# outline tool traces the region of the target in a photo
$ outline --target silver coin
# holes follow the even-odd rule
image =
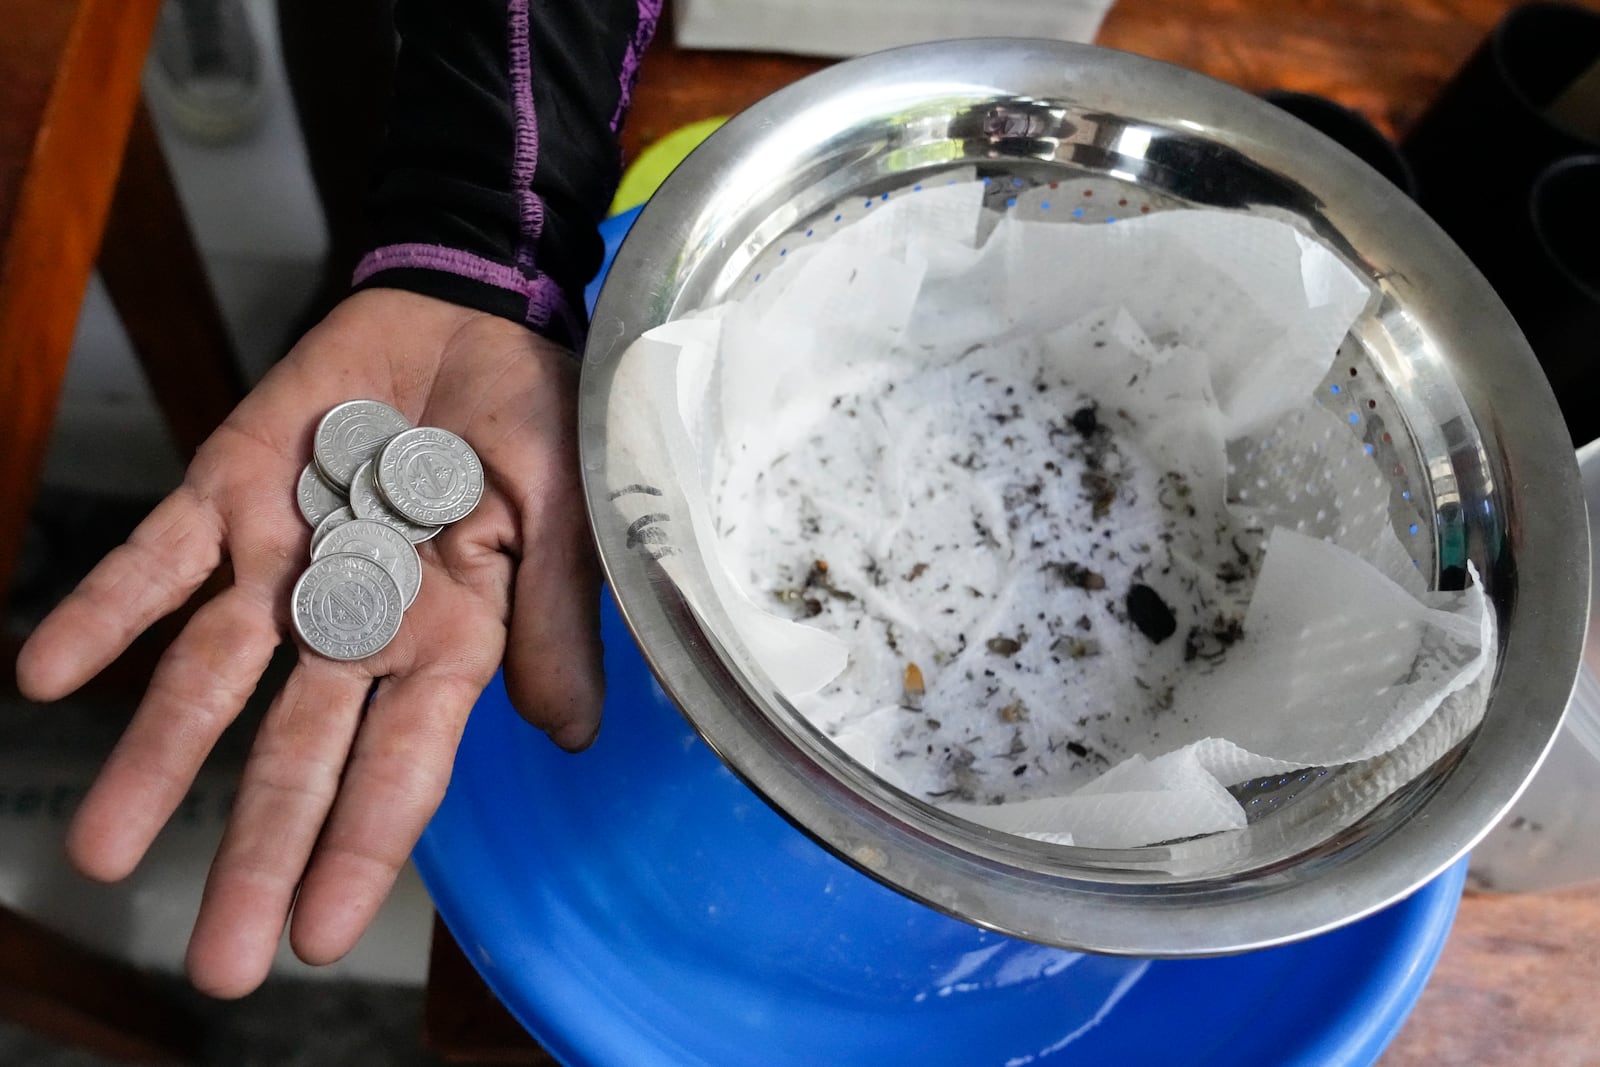
[[[348,489],[354,472],[360,464],[374,457],[389,439],[410,427],[409,421],[392,407],[375,400],[354,400],[334,406],[320,421],[314,435],[313,454],[317,467],[329,482],[342,489]]]
[[[402,593],[403,607],[408,609],[416,598],[422,579],[422,567],[415,548],[402,534],[382,522],[358,518],[329,531],[313,551],[313,560],[340,553],[361,555],[374,560],[394,578]]]
[[[347,504],[344,494],[322,477],[314,462],[307,464],[301,473],[297,485],[297,501],[301,514],[314,529],[333,511]]]
[[[422,543],[436,536],[442,528],[412,522],[394,511],[380,492],[375,479],[376,464],[370,460],[357,469],[351,483],[349,504],[352,511],[358,519],[368,519],[382,523],[393,528],[412,544]]]
[[[332,660],[354,660],[368,657],[385,647],[399,630],[403,616],[403,596],[394,578],[378,564],[364,555],[339,553],[326,555],[312,563],[296,583],[292,596],[292,616],[297,632],[312,650]]]
[[[478,456],[464,440],[449,431],[433,427],[422,427],[401,432],[385,444],[376,463],[376,483],[392,508],[407,519],[428,525],[441,526],[457,521],[472,511],[481,498],[484,486],[484,472]]]
[[[337,508],[326,516],[317,526],[313,532],[310,545],[312,558],[316,557],[317,548],[329,532],[341,525],[355,520],[356,517],[348,506]]]

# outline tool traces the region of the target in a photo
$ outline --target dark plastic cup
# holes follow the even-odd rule
[[[1402,141],[1400,148],[1416,175],[1419,202],[1480,266],[1499,252],[1482,224],[1485,216],[1521,211],[1535,178],[1553,163],[1565,157],[1600,152],[1600,145],[1554,122],[1545,111],[1600,55],[1600,13],[1570,4],[1532,2],[1509,11]]]
[[[1507,249],[1522,249],[1522,256],[1485,267],[1486,276],[1496,285],[1539,358],[1559,401],[1576,445],[1600,438],[1600,154],[1569,157],[1546,168],[1532,183],[1521,229],[1508,236]]]
[[[1528,3],[1507,13],[1400,144],[1417,178],[1418,201],[1484,273],[1518,321],[1556,393],[1575,445],[1600,436],[1600,374],[1600,308],[1596,279],[1600,237],[1600,143],[1552,119],[1548,110],[1564,91],[1600,59],[1600,12],[1564,3]]]

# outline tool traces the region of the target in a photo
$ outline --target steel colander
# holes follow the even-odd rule
[[[835,853],[899,891],[976,924],[1045,943],[1099,952],[1160,956],[1235,952],[1307,936],[1359,918],[1405,895],[1459,858],[1509,807],[1552,742],[1576,674],[1587,615],[1587,532],[1575,461],[1555,402],[1525,341],[1481,275],[1411,201],[1339,146],[1253,97],[1189,71],[1110,50],[1054,42],[986,39],[912,47],[844,63],[779,92],[723,126],[670,177],[637,221],[612,268],[597,307],[585,357],[580,406],[580,444],[593,529],[617,602],[663,686],[723,761],[779,811]],[[1062,847],[1013,838],[951,817],[890,788],[844,757],[787,704],[714,612],[696,611],[659,564],[663,551],[696,551],[670,485],[639,485],[647,510],[615,499],[621,457],[646,465],[656,449],[648,357],[628,346],[651,327],[744,292],[796,240],[848,222],[872,202],[960,165],[990,180],[989,207],[1041,211],[1068,225],[1194,205],[1271,214],[1312,231],[1368,277],[1380,296],[1343,343],[1316,401],[1344,416],[1388,481],[1388,520],[1433,589],[1460,588],[1475,567],[1496,614],[1499,656],[1482,723],[1467,739],[1442,750],[1414,749],[1427,768],[1392,795],[1362,799],[1377,762],[1300,771],[1235,786],[1251,825],[1226,835],[1125,850]]]

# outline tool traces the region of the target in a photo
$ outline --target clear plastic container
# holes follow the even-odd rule
[[[1470,871],[1471,882],[1479,888],[1503,891],[1535,891],[1600,881],[1600,603],[1592,597],[1600,587],[1600,553],[1593,542],[1595,531],[1591,529],[1591,594],[1589,632],[1580,674],[1562,727],[1543,765],[1509,813],[1473,852]],[[1600,443],[1598,439],[1578,451],[1591,527],[1600,512]]]

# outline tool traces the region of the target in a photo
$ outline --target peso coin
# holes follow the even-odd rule
[[[433,427],[421,427],[399,433],[382,447],[376,465],[376,481],[384,497],[397,513],[415,522],[438,526],[455,522],[471,512],[481,498],[484,486],[484,472],[478,456],[464,440],[449,431]]]
[[[331,512],[347,504],[344,495],[321,475],[314,462],[306,465],[298,479],[296,496],[300,512],[309,524],[315,529]]]
[[[394,578],[402,593],[403,608],[410,608],[420,588],[422,573],[420,560],[414,547],[399,531],[379,521],[358,518],[332,529],[318,544],[313,553],[313,560],[336,554],[354,554],[372,559]]]
[[[356,516],[348,506],[337,508],[326,516],[317,526],[313,532],[310,545],[312,558],[316,556],[317,549],[322,539],[332,530],[341,525],[355,520]]]
[[[292,616],[296,630],[311,649],[329,659],[354,660],[370,656],[385,647],[397,633],[403,618],[403,595],[394,578],[377,563],[362,554],[333,553],[314,561],[297,582],[292,593]]]
[[[412,544],[422,543],[437,535],[443,528],[413,522],[394,511],[380,492],[375,480],[376,462],[369,461],[358,468],[352,479],[349,502],[350,509],[358,519],[368,519],[382,523],[393,528]]]
[[[324,416],[316,428],[313,444],[313,456],[319,470],[328,481],[341,489],[348,489],[355,470],[379,451],[390,438],[410,427],[409,421],[392,407],[375,400],[354,400],[337,405]]]

